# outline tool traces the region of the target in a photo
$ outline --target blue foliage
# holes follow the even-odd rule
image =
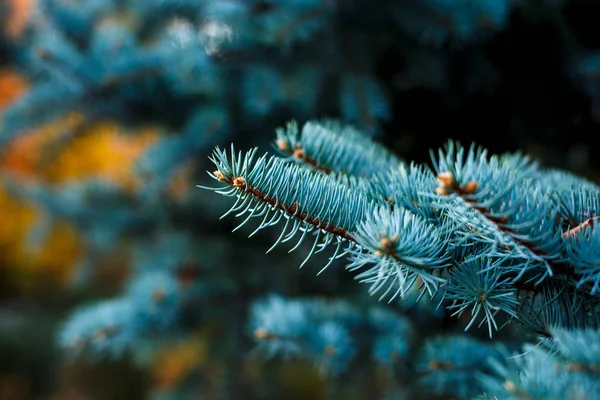
[[[516,0],[391,0],[374,7],[366,1],[292,0],[243,1],[239,0],[42,0],[18,48],[9,50],[31,84],[27,92],[0,115],[0,147],[22,133],[76,111],[85,117],[86,126],[107,118],[128,127],[157,121],[159,137],[135,162],[137,175],[150,183],[134,193],[107,182],[83,179],[59,185],[20,181],[2,174],[2,189],[48,213],[28,233],[28,245],[40,245],[54,220],[70,220],[88,249],[76,278],[80,288],[93,278],[96,259],[130,245],[132,268],[121,295],[77,308],[60,330],[59,343],[70,356],[117,357],[141,349],[143,341],[209,323],[205,316],[238,324],[249,306],[249,335],[255,339],[259,355],[306,358],[322,373],[340,379],[375,368],[391,379],[388,396],[394,397],[395,385],[417,386],[406,398],[425,392],[445,397],[470,398],[479,395],[537,399],[598,397],[600,307],[600,236],[597,222],[600,205],[600,187],[564,171],[546,170],[522,154],[489,155],[487,150],[450,141],[432,157],[431,166],[407,162],[371,139],[393,115],[392,92],[381,75],[383,54],[395,45],[405,59],[400,72],[386,78],[401,91],[417,88],[486,92],[497,83],[497,74],[485,50],[485,41],[507,27],[511,13],[524,3]],[[256,256],[257,245],[226,245],[216,216],[226,209],[223,201],[197,190],[179,200],[163,195],[178,173],[189,166],[194,180],[210,161],[217,187],[199,186],[234,200],[225,215],[245,218],[233,230],[246,229],[256,217],[260,222],[249,234],[275,241],[269,251],[296,238],[290,250],[307,250],[301,266],[325,253],[322,281],[345,257],[346,269],[385,305],[353,293],[351,300],[262,296],[267,285],[289,289],[293,280]],[[475,326],[484,326],[489,337],[506,324],[515,324],[540,340],[539,347],[526,347],[526,354],[508,359],[513,350],[474,339]],[[291,122],[276,131],[275,147],[281,156],[258,155],[258,148],[238,152],[230,142],[260,142],[269,132],[264,127],[292,114],[306,123]],[[600,97],[597,56],[591,53],[575,66],[576,78],[591,97]],[[455,57],[466,53],[463,82],[450,79]],[[239,330],[218,338],[228,350]],[[271,234],[255,235],[269,226],[281,230]],[[208,162],[199,156],[217,145]],[[75,128],[64,141],[78,136]],[[362,24],[377,27],[369,33]]]
[[[325,120],[323,121],[307,121],[300,130],[296,122],[289,122],[285,129],[281,128],[276,130],[277,139],[275,144],[282,153],[290,156],[294,160],[311,165],[315,169],[330,173],[335,168],[337,173],[360,177],[370,177],[375,172],[382,170],[395,169],[403,163],[399,158],[377,143],[372,142],[359,131],[351,125],[344,125],[334,120]]]
[[[447,43],[466,43],[478,40],[487,33],[503,29],[508,20],[508,16],[515,1],[511,0],[486,0],[482,1],[464,0],[428,0],[424,1],[408,1],[406,7],[398,7],[395,17],[401,27],[421,41],[437,46]]]
[[[0,138],[6,142],[20,132],[54,119],[75,108],[90,117],[126,115],[140,104],[169,110],[177,119],[186,121],[193,117],[196,109],[219,107],[226,114],[234,111],[234,102],[242,104],[247,125],[272,115],[277,107],[298,105],[307,112],[315,110],[323,79],[337,69],[337,62],[328,67],[320,63],[319,52],[337,52],[340,45],[335,34],[338,4],[327,1],[278,2],[204,1],[143,2],[135,0],[120,2],[110,0],[90,1],[80,8],[65,0],[39,2],[43,11],[35,15],[31,33],[17,55],[36,85],[4,113]],[[365,128],[376,130],[378,122],[389,117],[389,106],[380,84],[368,68],[359,73],[349,71],[341,77],[338,93],[328,94],[326,102],[339,110],[339,114]],[[266,57],[271,48],[286,49],[293,45],[321,48],[311,56],[288,52]],[[174,103],[185,101],[187,106],[180,110]]]
[[[171,327],[176,321],[178,312],[182,301],[179,283],[174,276],[165,272],[148,272],[133,281],[127,293],[135,307],[139,313],[139,319],[144,327]]]
[[[375,309],[370,312],[371,323],[375,330],[376,336],[373,340],[373,358],[387,368],[392,369],[400,362],[406,362],[408,358],[414,338],[413,328],[407,318],[391,311],[382,309]]]
[[[500,357],[498,350],[491,345],[485,344],[469,337],[454,336],[449,337],[439,336],[429,339],[423,346],[416,365],[417,371],[422,374],[419,383],[422,387],[439,394],[450,394],[459,398],[472,398],[483,392],[483,388],[472,378],[477,374],[490,369],[485,366]]]
[[[257,350],[268,356],[299,357],[307,358],[316,364],[321,373],[337,375],[347,371],[355,361],[359,348],[366,345],[367,341],[373,341],[373,359],[392,369],[391,361],[406,356],[412,339],[410,322],[406,318],[377,306],[371,307],[365,312],[341,301],[287,299],[276,295],[272,295],[254,302],[251,309],[250,328],[257,343]]]
[[[251,311],[251,330],[254,336],[260,340],[261,346],[267,355],[273,356],[277,354],[288,356],[301,354],[302,350],[302,344],[299,338],[301,338],[309,332],[313,330],[308,319],[309,310],[301,303],[296,301],[287,301],[280,297],[273,296],[262,301],[254,304]]]
[[[274,70],[270,68],[261,66],[253,67],[249,66],[243,80],[241,89],[246,111],[249,117],[255,116],[262,117],[272,112],[274,108],[282,102],[283,98],[283,83],[280,75]]]
[[[68,349],[73,356],[77,356],[83,353],[95,356],[107,356],[120,357],[126,351],[131,350],[138,336],[140,327],[136,322],[136,308],[130,299],[117,299],[98,303],[83,307],[73,314],[63,328],[59,339],[62,346]]]
[[[373,266],[357,275],[356,278],[371,285],[369,292],[374,294],[382,290],[381,299],[386,298],[391,293],[390,302],[398,296],[403,297],[407,290],[419,279],[431,295],[437,290],[437,285],[444,282],[436,272],[450,266],[450,254],[448,250],[449,231],[447,226],[435,227],[406,210],[398,209],[393,211],[387,206],[380,206],[367,214],[356,228],[356,249],[352,249],[347,269],[353,271],[373,264]]]
[[[480,313],[483,313],[482,322],[487,322],[490,338],[492,335],[492,327],[497,330],[498,326],[494,318],[497,311],[502,311],[513,317],[516,317],[515,308],[518,303],[515,290],[510,284],[508,279],[503,279],[501,269],[498,265],[492,264],[489,268],[483,259],[468,260],[450,272],[451,277],[447,290],[447,297],[453,303],[447,308],[454,311],[453,315],[459,315],[470,309],[471,321],[465,329],[469,328],[478,318]]]
[[[283,158],[263,156],[254,162],[255,150],[236,156],[232,145],[231,155],[217,148],[211,158],[217,169],[211,176],[226,186],[209,189],[238,199],[228,213],[249,214],[243,224],[254,216],[265,217],[257,230],[285,221],[281,235],[272,248],[303,231],[299,244],[309,231],[317,235],[307,258],[334,243],[336,249],[324,269],[336,259],[347,254],[349,262],[346,268],[352,272],[369,266],[355,278],[370,285],[369,294],[380,293],[380,298],[402,298],[416,282],[432,297],[440,290],[452,304],[447,307],[459,316],[470,308],[471,319],[467,329],[477,320],[488,325],[489,336],[498,326],[495,316],[500,311],[541,333],[553,322],[579,328],[586,318],[573,324],[559,315],[540,324],[532,323],[525,311],[519,318],[518,307],[551,307],[550,312],[560,309],[543,302],[534,306],[537,300],[556,290],[573,290],[593,310],[599,303],[591,296],[598,290],[597,243],[593,220],[582,220],[591,210],[582,211],[579,202],[589,207],[599,191],[586,183],[581,196],[556,208],[556,201],[566,194],[561,190],[554,191],[544,184],[555,172],[546,173],[526,157],[518,154],[488,156],[486,149],[471,146],[468,150],[457,143],[451,142],[434,157],[431,174],[412,166],[412,179],[402,164],[392,167],[386,162],[375,163],[370,160],[386,160],[385,154],[374,144],[362,145],[363,151],[352,151],[354,145],[358,147],[365,140],[348,133],[333,150],[341,135],[313,123],[305,124],[300,139],[297,125],[293,123],[277,133],[279,150],[292,154],[293,164]],[[363,175],[375,175],[372,188],[359,182]],[[562,222],[566,216],[580,225],[569,230]],[[532,294],[533,303],[516,293],[523,290]],[[372,166],[374,171],[368,172],[353,167],[365,164]],[[353,175],[358,181],[337,177],[340,173]],[[587,317],[590,323],[598,317],[596,309]],[[433,174],[437,175],[438,187],[430,184]],[[398,204],[394,204],[395,196],[402,194]],[[346,245],[346,251],[339,252],[342,244]],[[402,189],[394,190],[400,181]]]
[[[387,155],[376,145],[330,124],[307,122],[301,132],[295,122],[277,131],[277,147],[285,157],[263,156],[255,160],[256,148],[245,155],[231,148],[230,154],[217,148],[211,158],[218,170],[208,174],[224,186],[208,189],[238,199],[228,213],[249,214],[245,222],[256,213],[264,218],[258,229],[286,221],[281,235],[272,248],[299,232],[317,232],[309,257],[335,243],[335,250],[324,269],[329,267],[335,259],[347,254],[347,269],[353,271],[368,267],[356,275],[357,280],[371,284],[368,292],[405,303],[416,292],[433,299],[441,295],[438,305],[447,309],[453,318],[469,313],[465,331],[475,324],[486,325],[489,336],[507,322],[517,322],[553,345],[570,340],[583,341],[588,329],[597,329],[600,316],[596,294],[599,283],[596,218],[598,190],[595,184],[563,172],[546,171],[521,153],[489,156],[486,150],[473,145],[467,149],[452,141],[436,155],[432,152],[432,167],[408,166]],[[412,367],[420,384],[434,392],[469,398],[485,392],[490,383],[473,384],[473,375],[498,376],[506,365],[499,348],[482,344],[470,338],[453,335],[446,337],[433,337],[425,341]],[[322,326],[309,318],[307,307],[296,301],[284,307],[261,307],[260,319],[267,328],[255,330],[255,336],[276,354],[287,352],[319,359],[310,346],[321,331],[306,327]],[[388,369],[400,368],[396,360],[410,357],[411,330],[391,317],[371,319],[373,358]],[[350,346],[344,328],[331,323],[329,340],[341,347]],[[573,350],[578,346],[566,344],[562,351],[574,358],[581,359]],[[582,393],[594,393],[594,387],[582,386]],[[595,365],[593,359],[580,361],[586,365]],[[339,254],[341,243],[347,243],[346,250]],[[359,169],[357,165],[369,165],[371,170]],[[557,337],[563,331],[575,336]]]
[[[122,297],[104,301],[81,307],[66,321],[61,332],[59,341],[61,346],[69,350],[71,356],[100,357],[108,356],[113,357],[120,357],[125,353],[132,352],[137,349],[136,343],[147,337],[170,328],[177,322],[178,315],[183,304],[181,284],[173,273],[162,272],[148,272],[132,281],[129,288]]]
[[[494,393],[501,398],[512,399],[532,398],[537,399],[576,398],[597,398],[600,394],[600,383],[597,377],[599,356],[598,347],[599,331],[590,329],[573,330],[552,327],[553,341],[547,344],[548,348],[541,346],[527,346],[522,354],[513,354],[508,363],[489,362],[494,371],[501,379],[494,376],[483,375],[480,380],[488,393]],[[511,352],[503,351],[507,357]]]

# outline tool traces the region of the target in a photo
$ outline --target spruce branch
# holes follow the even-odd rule
[[[370,268],[358,275],[357,279],[371,284],[370,294],[383,290],[382,299],[392,292],[390,302],[398,296],[402,297],[419,278],[431,296],[445,280],[439,276],[439,270],[451,267],[451,255],[449,246],[451,232],[447,226],[434,226],[407,210],[400,208],[393,210],[381,205],[372,213],[367,215],[358,227],[356,238],[357,246],[350,250],[350,263],[347,267],[351,272],[372,264]]]
[[[480,325],[487,323],[489,335],[492,338],[492,328],[499,330],[495,317],[499,310],[514,318],[518,317],[515,310],[518,303],[516,295],[516,290],[510,283],[510,279],[504,275],[498,261],[486,265],[487,260],[480,258],[473,258],[462,263],[450,271],[445,297],[453,302],[446,308],[454,312],[452,316],[460,316],[469,309],[471,317],[469,324],[465,327],[466,331],[480,318]]]
[[[519,302],[517,309],[517,321],[528,329],[544,338],[552,338],[551,328],[555,326],[562,326],[569,329],[580,329],[586,327],[596,329],[600,328],[600,312],[598,308],[600,304],[600,299],[588,295],[563,282],[553,282],[549,281],[533,289],[523,290],[518,290],[517,295]]]
[[[292,250],[297,249],[309,232],[314,236],[312,248],[302,265],[315,253],[333,245],[336,249],[323,271],[336,259],[347,256],[346,270],[357,272],[356,279],[370,285],[369,294],[379,293],[379,300],[405,298],[417,281],[420,291],[433,297],[440,293],[447,309],[456,317],[470,311],[470,320],[466,327],[486,324],[489,334],[498,329],[497,314],[501,313],[542,336],[548,336],[550,327],[557,324],[578,328],[598,318],[596,293],[600,286],[599,250],[600,230],[594,229],[596,197],[591,184],[569,200],[548,186],[558,175],[543,171],[527,157],[519,154],[488,156],[487,151],[474,145],[467,149],[452,141],[433,158],[433,170],[423,166],[385,161],[368,177],[360,174],[366,172],[358,165],[370,163],[378,145],[371,144],[364,153],[348,150],[367,139],[336,142],[344,130],[330,131],[322,122],[304,124],[307,137],[300,142],[297,123],[290,123],[286,130],[277,130],[279,150],[296,149],[289,158],[263,156],[254,161],[256,148],[243,156],[231,149],[231,155],[217,148],[211,158],[217,169],[210,177],[227,185],[219,188],[206,188],[237,199],[227,214],[247,215],[237,229],[254,216],[264,218],[255,231],[284,222],[281,234],[271,249],[301,232],[301,238]],[[581,222],[576,229],[564,224],[567,220]],[[331,154],[337,144],[338,153]],[[318,144],[328,151],[319,151]]]
[[[569,275],[569,268],[558,263],[561,259],[562,242],[555,223],[557,213],[548,199],[539,189],[538,182],[533,180],[534,165],[528,162],[527,157],[488,157],[486,150],[471,145],[467,152],[461,145],[450,142],[433,160],[439,183],[436,193],[442,196],[452,196],[461,198],[465,207],[472,209],[476,213],[470,213],[451,204],[447,209],[453,218],[481,234],[481,240],[489,243],[492,237],[494,246],[490,246],[490,256],[513,259],[515,267],[510,267],[515,272],[514,281],[519,280],[525,276],[527,281],[535,281],[537,285],[547,278],[559,274]],[[472,221],[474,216],[479,221]],[[476,235],[470,237],[477,240]]]
[[[226,152],[217,148],[210,160],[219,168],[209,176],[228,185],[224,188],[203,187],[224,195],[237,198],[235,204],[222,217],[234,212],[238,217],[248,213],[247,218],[235,229],[237,230],[253,217],[265,217],[250,237],[261,229],[272,226],[285,218],[285,224],[281,234],[269,251],[280,243],[292,239],[298,232],[302,233],[298,242],[290,251],[294,250],[301,244],[308,233],[313,233],[315,238],[312,248],[303,264],[307,261],[317,248],[319,253],[335,241],[336,247],[335,253],[325,268],[335,259],[342,256],[338,254],[342,244],[355,242],[354,234],[358,222],[373,209],[373,204],[365,194],[322,175],[280,158],[272,156],[267,158],[266,154],[254,161],[256,149],[251,150],[243,157],[240,151],[237,158],[232,144],[230,159]],[[288,233],[290,222],[292,226]]]
[[[432,200],[430,194],[435,191],[437,184],[436,179],[432,171],[424,166],[411,163],[408,165],[402,164],[395,168],[390,169],[384,172],[380,172],[373,176],[369,181],[369,187],[372,197],[380,202],[384,201],[387,204],[393,209],[396,207],[402,207],[423,218],[427,221],[435,224],[439,223],[442,216],[439,209]]]
[[[595,222],[599,217],[595,217],[587,220],[583,223],[572,229],[567,232],[568,236],[565,238],[566,248],[566,258],[570,264],[576,266],[575,271],[578,278],[577,287],[590,287],[590,293],[593,295],[600,293],[600,230],[596,227]]]
[[[487,364],[491,367],[492,373],[480,374],[478,379],[488,393],[494,393],[497,398],[514,400],[531,399],[591,399],[600,397],[600,386],[598,376],[600,371],[598,367],[599,355],[600,332],[597,328],[567,329],[555,326],[550,328],[549,335],[552,339],[544,339],[537,345],[526,345],[523,354],[513,354],[505,349],[501,351],[506,362],[502,362],[497,358],[488,360]]]
[[[588,227],[593,227],[596,223],[596,222],[600,220],[600,216],[595,216],[597,217],[591,217],[586,220],[583,222],[570,229],[562,235],[566,239],[570,237],[574,237],[578,235],[582,230]]]
[[[300,131],[297,122],[289,122],[285,129],[281,128],[276,130],[276,147],[283,153],[291,157],[296,161],[306,164],[326,174],[343,174],[358,177],[371,177],[376,173],[399,167],[403,162],[381,145],[370,140],[352,126],[342,124],[332,120],[325,120],[321,121],[309,121],[305,123]]]
[[[565,189],[557,188],[552,194],[558,208],[560,218],[558,222],[563,228],[565,232],[563,236],[570,236],[578,231],[577,227],[590,225],[600,214],[600,188],[594,185],[585,182],[579,185],[572,185]],[[553,176],[557,174],[551,174],[547,179],[552,181],[548,184],[552,186]],[[565,176],[562,181],[572,182],[572,180]],[[563,177],[564,173],[559,176]]]
[[[211,159],[218,169],[210,175],[214,179],[227,184],[226,188],[207,188],[223,195],[237,197],[237,201],[225,215],[236,211],[236,216],[248,215],[237,229],[254,216],[264,217],[259,226],[251,235],[265,227],[275,225],[284,218],[286,222],[278,239],[269,251],[281,242],[288,241],[301,230],[302,236],[292,251],[300,245],[307,233],[316,232],[316,238],[303,266],[318,246],[320,252],[335,241],[336,246],[335,253],[321,271],[325,270],[334,260],[348,253],[351,262],[346,268],[352,272],[373,263],[369,269],[360,274],[355,278],[371,284],[371,294],[384,289],[383,297],[394,291],[390,301],[399,295],[403,296],[419,277],[431,295],[446,281],[434,272],[451,266],[449,246],[451,231],[449,224],[435,226],[407,210],[400,208],[393,210],[386,206],[378,206],[362,192],[321,174],[276,157],[262,157],[253,162],[256,150],[252,150],[243,157],[240,152],[237,157],[232,146],[230,160],[224,151],[217,148]],[[340,249],[344,242],[348,244],[347,249],[340,254]],[[292,226],[288,234],[288,226],[292,220]]]

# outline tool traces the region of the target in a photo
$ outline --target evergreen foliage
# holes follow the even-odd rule
[[[246,153],[216,149],[211,159],[217,169],[209,174],[220,184],[215,188],[203,187],[237,200],[227,213],[245,218],[234,230],[239,229],[254,216],[263,219],[254,232],[281,223],[281,234],[271,249],[300,234],[295,250],[308,235],[312,243],[306,262],[312,254],[333,247],[332,254],[322,271],[343,255],[347,255],[346,269],[355,273],[356,280],[370,284],[369,293],[392,300],[406,298],[411,289],[420,292],[419,296],[441,296],[440,304],[454,316],[468,315],[465,331],[473,325],[486,325],[490,337],[500,326],[498,320],[519,324],[533,331],[550,354],[559,351],[575,374],[576,387],[572,389],[570,379],[554,380],[547,375],[557,373],[552,367],[535,368],[545,353],[536,348],[509,366],[501,348],[488,348],[462,337],[430,338],[409,371],[426,374],[422,379],[432,391],[470,398],[479,394],[533,398],[594,398],[600,394],[594,371],[598,364],[591,351],[587,358],[576,349],[588,338],[596,347],[600,306],[597,295],[599,274],[595,205],[600,195],[600,187],[566,172],[561,173],[562,186],[551,185],[558,172],[544,169],[521,154],[488,155],[486,150],[473,145],[468,148],[451,141],[437,155],[432,152],[432,166],[409,167],[400,162],[373,163],[373,150],[382,151],[375,143],[366,143],[353,129],[326,122],[309,121],[303,126],[302,132],[319,132],[319,139],[306,135],[307,148],[297,137],[297,124],[288,124],[288,134],[277,131],[277,145],[281,150],[294,149],[288,157],[256,156],[256,148]],[[322,352],[314,352],[313,343],[321,343],[326,329],[331,350],[327,362],[336,364],[335,372],[347,365],[355,350],[349,334],[338,325],[337,315],[327,318],[329,305],[318,306],[319,319],[314,319],[313,305],[271,299],[254,307],[255,338],[267,345],[267,354],[302,355],[323,364]],[[382,361],[409,347],[409,334],[396,326],[397,339],[384,341],[373,334],[376,360]],[[384,187],[386,181],[393,187],[399,181],[386,178],[399,169],[406,178],[401,202],[393,202],[397,194]],[[355,164],[381,168],[370,176]],[[481,373],[484,377],[478,386],[470,382]],[[345,152],[346,148],[362,147],[361,151]],[[547,378],[552,384],[536,387]],[[371,327],[360,327],[361,332],[373,331]],[[318,149],[311,146],[314,142],[322,143]],[[321,148],[331,150],[322,156]],[[497,379],[506,379],[503,385]]]
[[[548,169],[522,153],[495,155],[475,144],[466,146],[453,139],[431,153],[431,163],[418,163],[395,153],[412,142],[394,136],[398,120],[427,125],[439,104],[428,98],[425,119],[405,106],[433,93],[454,114],[462,102],[485,100],[491,93],[514,96],[508,102],[531,103],[528,71],[536,76],[554,70],[547,60],[499,60],[494,48],[521,44],[520,24],[553,25],[559,33],[561,78],[588,96],[595,116],[599,96],[597,48],[578,44],[560,16],[574,0],[401,0],[373,2],[362,0],[0,0],[0,60],[9,66],[0,75],[0,266],[60,269],[65,277],[61,290],[76,298],[74,308],[57,327],[56,342],[67,361],[77,366],[131,360],[137,369],[163,371],[164,387],[148,389],[150,398],[265,398],[287,398],[294,389],[277,389],[279,366],[294,365],[286,380],[310,381],[290,359],[308,361],[329,398],[452,398],[599,399],[600,279],[599,186],[562,169]],[[523,115],[504,116],[514,136],[529,128]],[[270,143],[276,155],[238,149]],[[57,303],[64,300],[42,274],[43,287]],[[22,332],[6,322],[0,306],[0,340],[6,330]],[[495,120],[482,128],[494,140]],[[508,83],[523,88],[515,94],[502,85]],[[546,108],[542,119],[558,126]],[[270,128],[297,118],[276,130],[273,143]],[[446,138],[454,129],[443,118]],[[206,168],[214,185],[202,181]],[[540,129],[544,144],[553,136]],[[36,340],[27,340],[26,349],[35,349]],[[241,218],[231,235],[233,217]],[[516,28],[518,39],[507,40]]]

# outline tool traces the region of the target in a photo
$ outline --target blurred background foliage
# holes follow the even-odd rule
[[[194,187],[206,182],[207,156],[215,145],[269,148],[276,128],[294,119],[334,117],[354,124],[407,160],[428,162],[428,151],[451,138],[479,143],[494,152],[522,150],[548,166],[564,168],[597,180],[600,163],[591,144],[600,131],[600,37],[598,33],[600,3],[590,0],[414,0],[370,2],[363,0],[122,0],[0,0],[0,399],[283,398],[331,398],[326,380],[307,362],[286,363],[276,359],[266,362],[252,355],[252,332],[248,330],[248,306],[268,293],[350,299],[361,304],[372,302],[345,271],[332,268],[317,278],[318,259],[299,272],[302,251],[290,254],[278,249],[264,256],[278,232],[264,232],[249,241],[244,233],[231,234],[233,221],[217,219],[227,208],[218,197]],[[58,345],[62,326],[79,306],[121,296],[135,280],[157,270],[169,272],[186,298],[177,326],[135,337],[136,350],[121,357],[71,360]],[[385,371],[367,370],[349,386],[335,389],[346,398],[375,398],[385,392]],[[461,330],[460,322],[441,320],[434,327],[440,331]],[[503,339],[521,341],[522,335],[508,330]]]

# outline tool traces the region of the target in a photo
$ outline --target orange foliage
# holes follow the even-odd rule
[[[27,87],[27,83],[23,77],[16,73],[7,69],[2,69],[0,72],[0,111],[9,104],[19,98],[25,91]]]
[[[207,349],[206,347],[208,342],[201,337],[192,337],[192,338],[172,346],[167,346],[160,351],[154,361],[152,369],[152,375],[154,384],[157,389],[164,390],[168,390],[177,386],[193,369],[198,367],[207,358]]]
[[[2,223],[0,223],[0,259],[2,263],[14,264],[21,259],[24,252],[24,247],[26,235],[29,228],[37,218],[38,214],[34,208],[17,201],[0,187],[0,207],[2,218]]]
[[[56,223],[41,247],[32,253],[34,264],[41,266],[53,276],[57,278],[62,282],[71,277],[70,274],[74,265],[81,258],[83,250],[83,245],[72,226],[65,222]]]
[[[158,138],[157,131],[144,127],[134,134],[129,134],[113,122],[103,122],[95,125],[83,132],[78,138],[74,139],[66,149],[61,153],[56,161],[49,165],[45,175],[48,180],[58,183],[87,178],[100,178],[129,190],[135,190],[141,184],[140,180],[136,175],[133,168],[136,160]]]
[[[5,171],[20,177],[37,178],[43,179],[45,176],[43,156],[50,145],[84,124],[84,117],[79,114],[72,113],[45,125],[31,132],[25,133],[16,137],[7,148],[0,157],[0,170]]]
[[[48,184],[59,184],[89,178],[103,179],[127,190],[135,190],[141,182],[133,170],[133,163],[158,137],[156,130],[142,129],[131,135],[113,122],[98,123],[90,127],[85,126],[85,118],[81,115],[73,113],[30,132],[18,136],[0,155],[0,171],[10,174],[20,179],[34,180]],[[34,248],[27,242],[29,233],[40,216],[40,211],[13,198],[0,187],[0,214],[2,218],[0,225],[0,265],[8,266],[21,279],[41,273],[48,275],[59,283],[63,283],[70,278],[71,272],[84,252],[84,245],[74,229],[67,222],[55,223],[41,244]]]
[[[3,217],[0,226],[0,265],[5,265],[16,274],[15,278],[22,278],[42,272],[57,283],[63,284],[69,279],[73,267],[81,256],[83,247],[73,228],[65,223],[59,223],[52,227],[48,234],[38,246],[32,246],[28,241],[28,235],[36,220],[40,215],[38,210],[13,198],[0,188],[0,209]],[[19,286],[29,284],[26,282],[18,282]]]
[[[7,149],[0,159],[0,169],[15,175],[57,184],[88,178],[102,179],[128,190],[134,190],[142,183],[140,178],[134,171],[134,162],[158,137],[157,132],[149,128],[143,128],[132,134],[125,131],[114,122],[101,122],[89,127],[84,127],[84,116],[74,113],[50,123],[34,131],[18,136]],[[65,146],[60,144],[60,138],[67,138]],[[78,131],[75,138],[68,138],[74,131]]]
[[[3,29],[6,35],[14,39],[19,38],[25,30],[29,21],[29,18],[35,8],[35,4],[34,0],[5,0],[7,3],[9,11],[9,18],[2,21],[4,26]]]

